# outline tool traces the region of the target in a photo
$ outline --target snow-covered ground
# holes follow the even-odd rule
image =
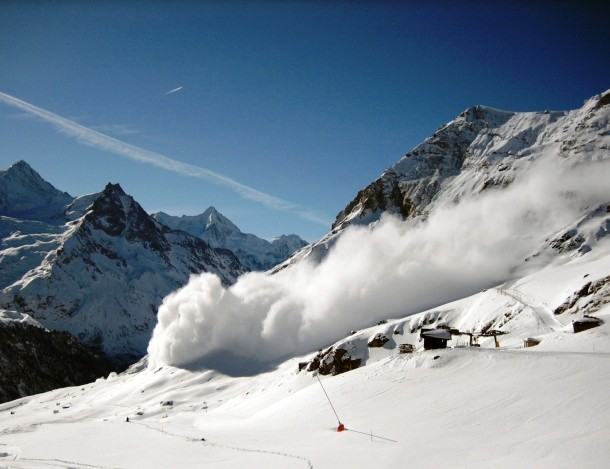
[[[434,134],[362,192],[338,218],[353,224],[297,255],[274,275],[249,272],[228,288],[211,274],[193,275],[188,285],[166,297],[157,314],[158,323],[148,348],[150,358],[127,371],[84,386],[61,389],[0,405],[0,467],[31,468],[262,468],[526,467],[537,468],[607,467],[610,454],[610,290],[609,93],[590,99],[581,110],[565,113],[506,113],[482,107],[472,108]],[[362,363],[362,367],[334,376],[305,371],[321,361],[328,370],[340,354]],[[450,330],[449,349],[423,350],[421,337],[422,327]],[[386,214],[409,208],[405,196],[427,216],[403,222]],[[572,322],[589,314],[603,321],[601,326],[574,334]],[[524,348],[525,339],[540,341],[535,347]],[[479,347],[469,347],[471,335],[478,336]]]
[[[332,377],[297,370],[305,357],[292,358],[271,371],[253,376],[227,376],[211,370],[190,370],[171,367],[147,368],[145,362],[121,375],[113,375],[84,386],[62,389],[0,405],[0,467],[29,468],[135,468],[202,467],[225,468],[262,467],[270,468],[405,467],[605,467],[610,456],[610,400],[610,304],[603,290],[587,298],[600,300],[594,315],[606,322],[601,326],[574,335],[570,323],[578,314],[550,312],[588,282],[610,276],[610,263],[604,249],[594,255],[584,256],[444,306],[362,330],[344,340],[373,335],[381,328],[404,327],[403,334],[395,335],[391,346],[369,350],[366,366]],[[438,317],[463,331],[491,321],[506,334],[499,337],[501,348],[495,348],[493,338],[481,338],[481,348],[462,347],[467,340],[454,337],[446,350],[423,350],[416,340],[416,353],[398,354],[397,343],[416,339],[408,329],[424,318]],[[523,338],[534,336],[542,341],[537,347],[522,348]],[[338,420],[345,425],[347,431],[337,432]]]

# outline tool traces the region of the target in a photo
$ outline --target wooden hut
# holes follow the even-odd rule
[[[541,342],[541,340],[534,338],[528,338],[524,339],[524,348],[533,347],[537,345]]]
[[[429,330],[425,329],[421,329],[420,337],[424,340],[424,350],[438,349],[442,349],[447,347],[447,341],[451,340],[452,336],[450,331],[445,329],[433,329]]]

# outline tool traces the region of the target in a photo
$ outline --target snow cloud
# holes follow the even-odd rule
[[[541,246],[546,236],[564,228],[586,209],[610,201],[610,164],[606,162],[591,163],[563,171],[551,162],[540,162],[528,176],[503,190],[489,190],[477,197],[437,207],[425,221],[402,221],[392,217],[385,217],[373,227],[352,227],[347,229],[320,264],[305,262],[275,274],[253,273],[245,275],[231,288],[223,288],[218,278],[210,274],[195,275],[186,286],[165,298],[158,314],[158,323],[149,346],[151,366],[170,365],[209,364],[206,359],[225,351],[238,358],[267,363],[316,350],[345,336],[349,329],[368,327],[383,318],[400,317],[471,294],[515,276],[515,269],[529,265],[522,260]]]

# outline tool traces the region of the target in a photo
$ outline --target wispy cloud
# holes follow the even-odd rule
[[[309,221],[327,226],[330,222],[314,211],[250,187],[232,178],[205,168],[178,161],[161,154],[138,147],[109,136],[54,113],[31,104],[5,93],[0,92],[0,102],[10,105],[51,124],[59,131],[88,146],[98,148],[126,158],[151,165],[186,176],[204,179],[227,187],[246,199],[254,201],[272,209],[291,213]]]
[[[183,87],[181,86],[178,87],[169,91],[164,94],[167,95],[168,95],[179,91],[183,89]]]
[[[96,131],[104,133],[105,132],[110,134],[119,135],[131,135],[139,133],[138,131],[127,125],[121,124],[107,124],[105,125],[98,125],[93,128]]]

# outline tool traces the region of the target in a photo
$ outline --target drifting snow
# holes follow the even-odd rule
[[[506,348],[460,348],[400,355],[388,353],[369,360],[368,366],[334,377],[322,377],[323,389],[311,373],[297,372],[297,359],[288,360],[274,371],[247,378],[230,378],[214,371],[196,372],[171,367],[147,368],[145,363],[123,375],[114,374],[89,385],[58,390],[0,405],[0,463],[13,468],[63,467],[162,468],[169,467],[231,469],[247,467],[288,468],[367,467],[387,468],[406,467],[471,468],[496,467],[605,467],[608,458],[607,437],[610,414],[607,392],[610,382],[610,310],[607,305],[598,314],[607,324],[575,335],[566,330],[541,334],[542,344],[533,349]],[[470,321],[483,318],[500,294],[492,290],[440,309],[455,311],[455,317]],[[540,302],[550,302],[559,269],[550,275],[525,279],[518,286],[536,284]],[[608,275],[607,256],[602,264],[575,263],[578,274]],[[337,433],[338,422],[325,391],[346,431]],[[525,332],[527,327],[522,321],[517,328]]]
[[[274,275],[251,273],[243,276],[231,288],[224,288],[215,276],[206,274],[193,277],[186,286],[165,298],[158,314],[158,322],[148,349],[152,366],[170,365],[185,366],[195,362],[208,367],[217,366],[215,359],[224,352],[264,363],[268,363],[316,349],[345,336],[346,330],[366,327],[382,318],[399,317],[460,298],[528,272],[535,262],[523,263],[525,258],[541,246],[545,239],[593,208],[610,200],[610,161],[601,161],[567,167],[559,164],[556,157],[546,157],[532,164],[528,175],[501,191],[486,191],[477,197],[465,197],[457,204],[450,202],[436,208],[425,221],[401,221],[392,217],[383,217],[375,227],[350,227],[344,232],[326,258],[319,264],[301,262]]]

